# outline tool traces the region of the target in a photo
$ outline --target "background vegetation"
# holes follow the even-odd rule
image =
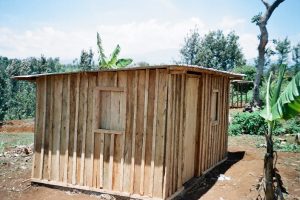
[[[19,119],[33,118],[35,113],[35,85],[26,81],[17,81],[11,78],[14,76],[47,73],[61,72],[82,71],[93,70],[99,68],[94,64],[93,57],[94,53],[90,50],[88,51],[82,50],[81,55],[79,59],[75,59],[72,64],[65,65],[60,62],[59,58],[47,58],[43,55],[39,58],[32,57],[24,59],[11,59],[6,57],[0,56],[0,121],[4,120]]]

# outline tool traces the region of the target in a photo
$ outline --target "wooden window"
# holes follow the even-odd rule
[[[94,118],[95,122],[95,126],[94,133],[119,134],[123,134],[125,131],[125,121],[126,112],[125,114],[126,102],[126,93],[125,88],[121,87],[96,87],[94,90],[94,108],[97,108],[94,110],[96,118]]]
[[[211,119],[213,123],[217,124],[219,120],[219,91],[217,90],[213,90],[212,94],[211,105]]]

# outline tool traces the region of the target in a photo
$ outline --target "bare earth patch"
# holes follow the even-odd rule
[[[186,193],[175,199],[185,199],[190,200],[195,199],[222,200],[255,199],[257,195],[256,186],[262,176],[264,148],[256,148],[257,144],[263,142],[263,138],[255,136],[236,136],[229,138],[229,150],[228,159],[222,164],[214,169],[203,177],[201,182]],[[10,148],[5,147],[4,151],[0,153],[0,200],[10,200],[21,199],[40,200],[38,199],[50,200],[54,199],[61,200],[81,199],[85,200],[98,199],[120,199],[108,195],[92,194],[89,193],[85,194],[75,190],[64,190],[41,186],[31,185],[29,179],[31,175],[31,169],[32,155],[31,144],[15,146]],[[300,199],[300,153],[289,153],[279,152],[277,165],[283,180],[285,186],[290,194],[286,196],[286,199]],[[22,137],[21,134],[9,134],[13,137]]]
[[[26,120],[12,120],[3,122],[2,126],[0,123],[0,135],[1,133],[2,132],[10,133],[25,132],[33,132],[34,130],[34,121],[33,119],[30,119]]]

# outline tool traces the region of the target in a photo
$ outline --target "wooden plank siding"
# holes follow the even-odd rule
[[[229,78],[225,76],[217,76],[212,74],[198,73],[189,74],[189,72],[175,73],[167,69],[153,68],[128,71],[84,72],[76,74],[46,76],[37,78],[36,83],[37,107],[35,133],[35,149],[32,178],[37,182],[50,183],[59,183],[59,185],[92,188],[99,190],[117,192],[125,196],[165,199],[183,188],[183,184],[195,176],[200,176],[227,156],[227,138],[229,91]],[[218,98],[216,110],[218,118],[215,122],[212,118],[212,91],[218,91]]]

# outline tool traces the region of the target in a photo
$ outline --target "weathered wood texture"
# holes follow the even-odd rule
[[[73,185],[110,191],[116,191],[129,196],[131,194],[156,198],[165,199],[181,189],[184,183],[193,177],[200,175],[226,157],[227,149],[227,136],[229,79],[224,76],[216,76],[209,74],[172,73],[166,69],[144,69],[140,70],[109,72],[100,72],[46,76],[37,78],[37,104],[35,138],[35,152],[32,177],[36,180],[56,182],[66,186]],[[218,91],[218,108],[212,109],[211,98],[214,90]],[[217,110],[217,120],[211,120],[211,110]]]

